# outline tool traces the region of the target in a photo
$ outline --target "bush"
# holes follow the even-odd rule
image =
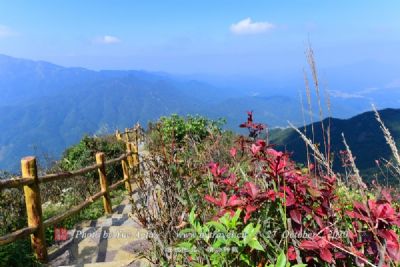
[[[208,135],[217,133],[221,131],[221,126],[225,123],[223,119],[215,120],[211,120],[201,116],[188,116],[184,117],[174,114],[168,117],[161,117],[158,122],[154,123],[150,123],[149,128],[149,132],[155,134],[150,134],[150,138],[158,138],[162,137],[162,140],[158,140],[157,144],[162,143],[169,143],[173,142],[178,145],[181,145],[184,141],[185,138],[189,138],[198,142],[203,141]],[[154,133],[155,131],[159,131],[159,134]]]
[[[124,143],[116,140],[114,136],[92,137],[84,136],[79,143],[67,149],[64,153],[60,161],[46,172],[53,173],[64,171],[71,171],[90,166],[96,163],[95,156],[97,152],[105,152],[106,160],[118,157],[125,152]],[[47,185],[42,191],[42,199],[43,203],[50,201],[54,203],[60,202],[66,204],[76,205],[100,190],[98,175],[96,171],[94,171],[84,175],[70,179],[54,182]],[[109,185],[122,178],[122,168],[117,164],[106,167],[106,173]]]
[[[25,204],[23,195],[19,189],[13,189],[7,189],[0,191],[0,236],[10,233],[26,226],[27,226]],[[22,240],[18,240],[12,243],[0,247],[0,267],[17,266],[15,267],[33,266],[37,266],[38,264],[34,259],[29,239],[24,239]]]
[[[207,135],[201,142],[185,137],[178,146],[173,140],[163,146],[153,146],[147,164],[150,174],[140,191],[146,196],[138,209],[139,218],[154,235],[153,248],[147,255],[155,264],[182,266],[303,266],[336,266],[377,265],[396,266],[400,260],[399,230],[400,224],[400,214],[398,202],[387,189],[379,188],[368,190],[363,187],[350,188],[340,182],[335,175],[322,165],[316,165],[305,168],[291,160],[290,155],[274,149],[253,132],[248,138],[240,137],[233,144],[233,137],[224,133]],[[154,131],[155,138],[149,140],[163,140],[162,131]],[[255,131],[262,131],[261,126]]]

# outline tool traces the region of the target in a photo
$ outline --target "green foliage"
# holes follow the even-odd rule
[[[95,137],[84,136],[81,141],[77,144],[69,148],[65,151],[61,160],[60,165],[61,169],[68,171],[76,170],[85,167],[89,166],[95,163],[95,155],[97,152],[101,152],[105,153],[107,159],[116,158],[126,151],[125,150],[123,142],[117,142],[113,136]],[[107,173],[108,177],[114,177],[116,178],[121,177],[121,172],[114,167],[107,168]]]
[[[233,216],[227,213],[216,221],[211,220],[203,224],[196,218],[194,207],[189,215],[188,219],[190,226],[180,232],[180,235],[186,237],[185,241],[179,243],[175,248],[180,248],[190,255],[190,261],[184,258],[180,259],[186,264],[192,266],[204,266],[205,263],[209,263],[213,266],[253,266],[257,263],[250,256],[249,251],[263,251],[264,249],[258,240],[257,235],[259,234],[261,225],[250,223],[244,226],[239,220],[241,210],[237,210]]]
[[[172,141],[176,142],[177,144],[181,144],[185,137],[189,137],[197,141],[204,140],[208,135],[213,133],[220,132],[221,128],[225,121],[221,119],[219,120],[211,120],[201,116],[188,116],[184,117],[174,114],[168,117],[161,117],[157,124],[162,134],[164,143],[168,143]]]
[[[0,246],[0,267],[10,267],[10,266],[14,267],[43,266],[38,262],[37,262],[33,255],[29,239],[24,239],[22,240],[18,240],[12,243],[8,244],[4,246]]]
[[[61,160],[46,172],[54,173],[62,171],[71,171],[90,166],[96,163],[95,156],[97,152],[101,152],[105,153],[106,160],[118,157],[125,152],[124,143],[116,140],[114,136],[110,136],[94,137],[84,136],[79,143],[69,148],[65,151]],[[51,183],[42,188],[42,203],[49,201],[56,203],[60,202],[64,205],[76,205],[100,190],[98,175],[95,170],[84,175]],[[109,185],[118,180],[122,179],[122,170],[119,164],[106,167],[106,173]]]
[[[12,188],[14,189],[7,189],[0,191],[0,236],[10,233],[26,226],[27,225],[26,216],[26,212],[23,194],[22,195],[21,190]],[[33,266],[40,266],[35,260],[33,256],[29,239],[24,239],[22,240],[18,240],[12,243],[0,247],[0,267],[5,267],[14,266],[18,267]]]

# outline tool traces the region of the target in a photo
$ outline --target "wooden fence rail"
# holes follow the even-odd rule
[[[21,165],[22,177],[8,180],[0,180],[0,190],[11,188],[18,188],[23,187],[24,192],[27,215],[28,226],[5,235],[0,236],[0,245],[4,245],[13,242],[18,239],[30,236],[33,250],[36,257],[40,262],[45,263],[48,261],[48,256],[45,237],[45,228],[52,226],[72,216],[102,197],[105,214],[112,213],[111,202],[109,193],[124,183],[128,194],[131,196],[132,190],[130,182],[132,180],[130,169],[135,173],[139,170],[138,139],[133,143],[127,137],[126,142],[126,153],[117,158],[106,161],[104,153],[100,152],[96,154],[96,164],[78,170],[53,174],[44,175],[39,177],[37,173],[36,157],[26,157],[21,160]],[[66,179],[81,175],[97,170],[99,175],[101,191],[90,197],[78,205],[73,207],[64,213],[48,219],[44,222],[42,214],[42,206],[40,194],[40,184]],[[112,185],[108,185],[106,174],[106,167],[120,162],[123,173],[123,178]]]

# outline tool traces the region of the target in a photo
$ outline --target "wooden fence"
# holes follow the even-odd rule
[[[23,187],[26,207],[28,226],[0,237],[0,245],[4,245],[13,242],[18,239],[26,237],[30,235],[31,239],[31,243],[35,256],[40,262],[45,263],[48,261],[48,256],[45,235],[45,228],[56,224],[75,214],[91,204],[96,200],[102,197],[105,214],[112,214],[112,208],[109,192],[124,184],[127,191],[130,197],[132,193],[131,182],[132,174],[139,172],[139,164],[138,143],[140,126],[132,129],[126,129],[122,134],[117,131],[116,135],[117,139],[126,141],[126,152],[117,158],[106,160],[104,153],[100,152],[96,154],[96,164],[78,170],[53,174],[47,174],[43,176],[38,176],[36,158],[32,156],[26,157],[21,160],[21,167],[22,177],[14,179],[4,180],[0,180],[0,190],[11,188]],[[42,206],[40,194],[40,185],[58,180],[63,180],[81,175],[97,170],[99,177],[101,190],[78,205],[73,207],[64,213],[48,219],[44,221],[42,214]],[[112,185],[108,185],[106,175],[106,167],[120,163],[123,171],[123,178]],[[134,142],[131,142],[130,134],[134,136]]]

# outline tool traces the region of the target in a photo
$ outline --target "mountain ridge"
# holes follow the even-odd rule
[[[149,72],[141,70],[93,70],[77,67],[64,67],[44,61],[33,61],[0,55],[0,169],[18,170],[19,158],[31,154],[48,154],[56,160],[65,148],[77,142],[85,134],[91,134],[129,127],[138,121],[143,125],[162,116],[176,113],[181,115],[198,114],[215,119],[223,117],[227,119],[227,128],[237,131],[246,111],[253,110],[257,120],[267,124],[272,127],[287,125],[288,120],[297,125],[302,125],[301,101],[296,97],[290,97],[281,90],[272,88],[264,93],[257,93],[251,86],[242,88],[219,87],[209,83],[196,80],[192,77],[187,78],[162,72]],[[370,107],[369,102],[356,102],[352,99],[348,100],[332,98],[332,109],[335,117],[346,117],[360,110],[364,110]],[[397,96],[392,96],[392,106],[397,107],[393,101]],[[318,106],[314,104],[312,110],[318,110]]]

